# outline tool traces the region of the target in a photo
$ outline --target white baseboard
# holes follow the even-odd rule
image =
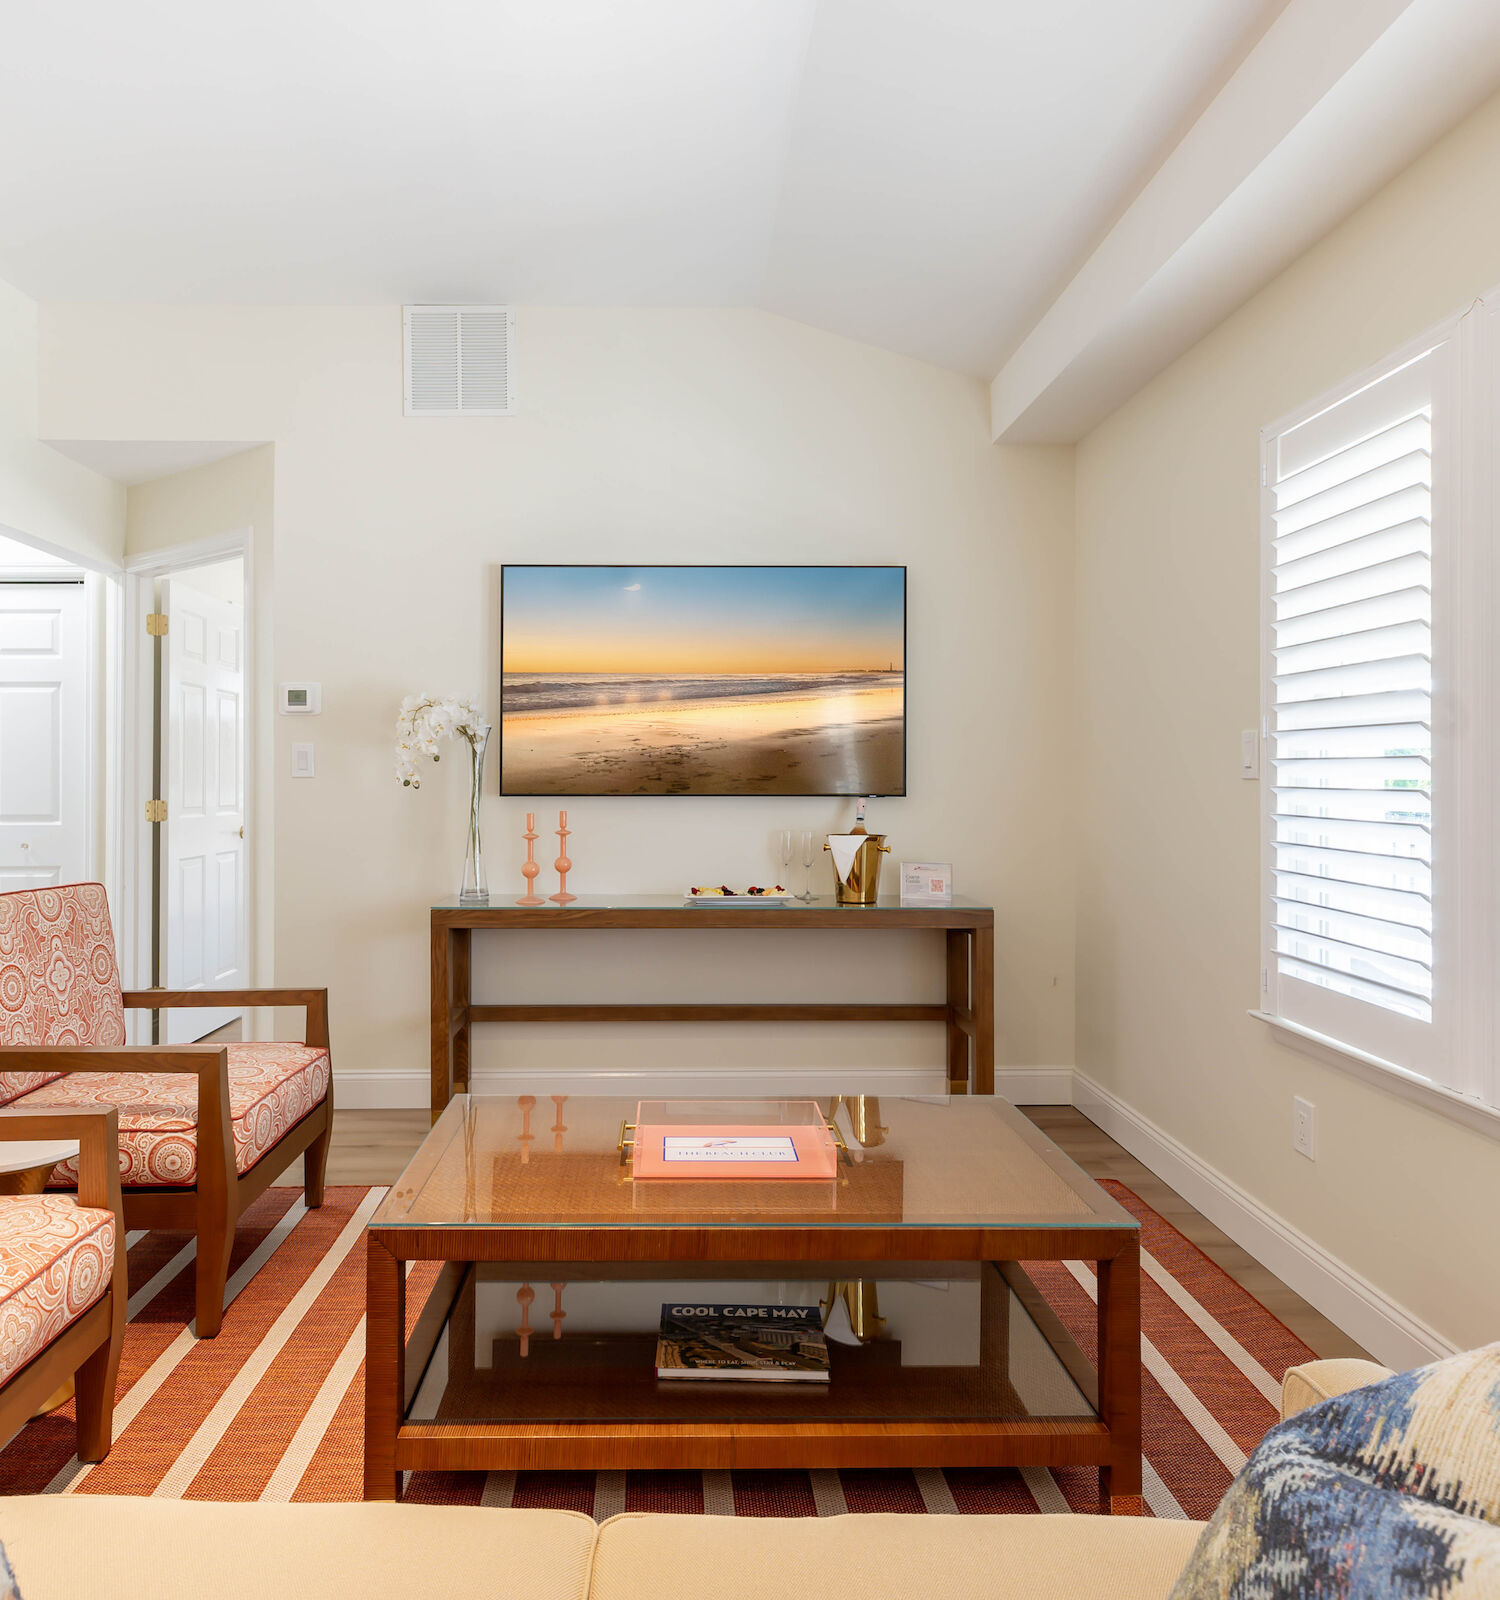
[[[1015,1105],[1071,1105],[1072,1101],[1074,1070],[1068,1066],[997,1067],[995,1071],[995,1086],[998,1093]]]
[[[767,1069],[736,1079],[719,1071],[708,1073],[676,1072],[651,1076],[594,1069],[565,1069],[526,1073],[527,1092],[565,1092],[602,1094],[675,1093],[702,1095],[799,1091],[820,1094],[868,1092],[931,1094],[944,1092],[940,1069],[881,1068]],[[339,1070],[335,1074],[336,1104],[347,1109],[423,1108],[429,1104],[430,1080],[428,1072],[413,1070]],[[1073,1069],[1065,1066],[997,1067],[996,1088],[1006,1098],[1016,1105],[1066,1105],[1072,1103]],[[515,1080],[500,1072],[477,1071],[473,1082],[477,1093],[503,1094]]]
[[[334,1068],[335,1109],[414,1109],[428,1106],[430,1102],[430,1075],[427,1071],[405,1070],[388,1071]]]
[[[1380,1361],[1396,1370],[1405,1370],[1456,1353],[1452,1343],[1370,1282],[1098,1083],[1076,1070],[1073,1076],[1073,1104],[1258,1261]]]
[[[584,1068],[532,1070],[521,1075],[491,1070],[475,1070],[473,1091],[480,1094],[515,1094],[520,1077],[527,1093],[551,1094],[736,1096],[772,1093],[825,1095],[847,1093],[942,1094],[946,1087],[941,1068],[870,1067],[862,1068],[786,1067],[739,1074],[722,1070],[647,1073]],[[335,1104],[342,1109],[422,1108],[430,1104],[430,1076],[426,1071],[404,1070],[387,1071],[335,1069]],[[1062,1103],[1051,1098],[1055,1087],[1042,1099],[1015,1100],[1019,1090],[1007,1085],[1001,1090],[1016,1103]],[[1045,1068],[1012,1070],[1056,1074],[1070,1069]]]

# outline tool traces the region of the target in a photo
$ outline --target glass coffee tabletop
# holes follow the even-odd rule
[[[744,1183],[729,1179],[635,1182],[622,1135],[636,1120],[638,1099],[522,1094],[514,1097],[455,1096],[374,1217],[372,1227],[494,1230],[635,1229],[646,1227],[981,1229],[1035,1227],[1134,1229],[1134,1219],[1007,1101],[993,1097],[824,1097],[816,1102],[844,1145],[835,1179],[828,1182],[776,1178]],[[754,1119],[756,1102],[722,1101],[724,1121]]]
[[[814,1112],[840,1145],[832,1179],[636,1178],[630,1150],[637,1100],[526,1094],[454,1098],[373,1218],[367,1233],[366,1498],[398,1496],[404,1469],[1096,1465],[1106,1505],[1140,1494],[1139,1228],[1136,1220],[1010,1104],[997,1098],[821,1097]],[[661,1306],[682,1295],[703,1302],[817,1307],[831,1345],[827,1385],[657,1380],[654,1357]],[[1025,1261],[1097,1262],[1072,1274],[1097,1301],[1086,1355],[1024,1271]],[[714,1124],[777,1123],[785,1107],[716,1102]],[[406,1316],[407,1272],[427,1296],[414,1322]],[[676,1126],[670,1107],[650,1115]]]

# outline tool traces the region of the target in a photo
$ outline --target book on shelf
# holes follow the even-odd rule
[[[728,1380],[766,1382],[827,1383],[829,1376],[828,1354],[820,1308],[759,1305],[714,1305],[671,1303],[662,1307],[657,1353],[657,1375],[659,1379]]]

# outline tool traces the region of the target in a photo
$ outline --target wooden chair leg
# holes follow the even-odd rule
[[[328,1125],[320,1136],[310,1144],[304,1154],[304,1199],[309,1210],[323,1206],[325,1178],[332,1133],[332,1119],[330,1114]]]
[[[117,1337],[113,1337],[98,1348],[77,1370],[75,1382],[77,1432],[77,1454],[79,1461],[91,1463],[103,1460],[111,1449],[113,1412],[121,1342]]]
[[[224,1299],[230,1259],[235,1241],[235,1218],[225,1214],[214,1216],[203,1214],[201,1196],[197,1247],[196,1278],[196,1336],[202,1339],[215,1337],[220,1330],[224,1309]]]

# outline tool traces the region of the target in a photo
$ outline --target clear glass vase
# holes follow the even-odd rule
[[[464,905],[488,905],[489,897],[483,857],[480,823],[480,807],[484,762],[491,729],[487,726],[480,729],[477,742],[471,746],[471,771],[472,777],[469,805],[466,854],[458,902]]]

